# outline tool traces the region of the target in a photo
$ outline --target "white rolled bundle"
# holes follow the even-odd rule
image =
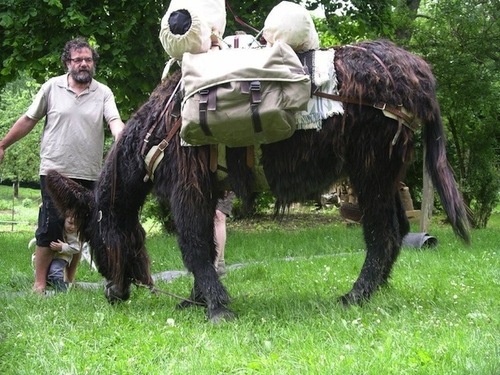
[[[161,28],[159,37],[163,47],[170,56],[181,61],[184,52],[195,53],[207,52],[210,48],[212,35],[216,38],[221,37],[225,31],[226,21],[226,17],[225,4],[224,0],[172,0],[168,9],[161,22]]]
[[[298,4],[286,1],[282,1],[272,9],[265,21],[263,33],[263,36],[271,47],[277,41],[281,41],[289,45],[297,52],[305,52],[305,51],[319,48],[319,38],[311,16],[305,8]]]

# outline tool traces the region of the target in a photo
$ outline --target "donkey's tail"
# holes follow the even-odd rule
[[[447,159],[446,150],[446,141],[441,118],[439,107],[436,107],[431,116],[425,123],[423,131],[423,139],[425,144],[426,154],[426,167],[436,190],[440,196],[441,202],[455,233],[460,237],[468,244],[470,243],[470,227],[468,217],[468,209],[465,204],[461,194],[458,190],[456,181],[451,167]]]

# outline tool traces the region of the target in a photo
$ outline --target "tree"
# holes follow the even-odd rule
[[[258,2],[248,0],[238,1],[228,1],[230,7],[227,11],[227,16],[226,35],[230,35],[239,30],[254,34],[256,30],[261,30],[264,26],[265,19],[274,6],[278,4],[280,1],[272,0],[261,0]],[[236,20],[236,17],[253,28],[254,30],[244,26]],[[292,2],[301,3],[301,0],[292,0]]]
[[[44,82],[48,77],[63,73],[60,57],[65,42],[77,36],[87,37],[97,48],[101,57],[97,71],[97,78],[111,87],[115,94],[120,111],[125,119],[145,100],[160,80],[163,67],[167,58],[158,39],[161,18],[166,10],[163,1],[153,0],[120,1],[106,0],[98,2],[87,0],[3,0],[0,9],[0,88],[17,78],[20,72],[25,72],[39,83]]]
[[[341,43],[350,43],[354,41],[365,39],[373,39],[384,38],[392,40],[401,45],[406,45],[410,39],[413,31],[413,22],[417,16],[417,12],[420,6],[421,0],[373,0],[369,1],[359,0],[341,1],[317,0],[309,0],[305,2],[308,8],[313,10],[320,6],[324,8],[328,26],[332,34],[336,36]]]
[[[500,130],[498,123],[500,116],[500,50],[491,41],[500,40],[500,3],[495,1],[475,0],[442,0],[438,2],[429,1],[424,9],[427,17],[420,20],[411,46],[422,53],[431,64],[438,79],[438,92],[445,124],[448,130],[449,157],[457,175],[466,201],[474,212],[474,226],[479,227],[485,226],[497,202],[500,189]]]
[[[77,36],[87,37],[99,51],[101,57],[97,71],[97,78],[111,87],[115,94],[118,106],[125,120],[142,104],[160,81],[164,65],[168,58],[159,41],[160,22],[168,7],[170,1],[152,0],[118,1],[112,0],[95,1],[89,0],[2,0],[0,6],[0,88],[16,79],[21,72],[25,72],[41,84],[50,77],[62,73],[60,57],[65,42]],[[235,14],[256,29],[262,29],[265,17],[277,2],[273,0],[261,0],[258,4],[250,0],[243,1],[230,1]],[[228,11],[226,34],[230,34],[237,30],[246,29],[235,21],[233,15]]]
[[[41,127],[37,127],[27,135],[25,141],[16,143],[9,148],[0,167],[0,182],[7,180],[12,182],[17,185],[21,182],[26,181],[30,182],[38,180],[38,168],[40,163],[39,154],[39,143],[41,131]],[[0,136],[5,135],[22,112],[24,112],[31,102],[34,95],[40,86],[32,79],[22,75],[19,79],[6,85],[5,89],[0,91]]]
[[[492,42],[500,39],[499,22],[500,2],[491,0],[352,0],[348,1],[308,0],[304,3],[310,10],[323,6],[327,18],[316,22],[325,46],[332,42],[349,43],[361,39],[387,38],[420,54],[432,64],[437,78],[445,123],[449,131],[450,159],[459,176],[459,182],[465,190],[465,196],[476,214],[478,226],[485,225],[497,196],[499,161],[498,108],[500,84],[498,47]],[[59,59],[65,41],[77,36],[85,36],[97,47],[101,57],[96,77],[110,86],[115,93],[120,111],[125,119],[145,101],[155,86],[159,83],[164,64],[168,59],[158,39],[160,21],[168,6],[168,1],[152,0],[121,1],[105,0],[98,2],[88,0],[2,0],[0,7],[0,88],[16,79],[20,72],[25,72],[39,83],[62,72]],[[257,3],[251,0],[229,1],[235,15],[259,31],[263,28],[266,16],[278,0],[262,0]],[[237,22],[232,13],[228,10],[226,36],[240,30],[254,33]],[[412,174],[421,176],[421,169],[414,169]]]

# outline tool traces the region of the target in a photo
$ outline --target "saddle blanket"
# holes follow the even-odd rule
[[[334,100],[319,97],[313,95],[309,100],[306,110],[297,112],[295,116],[297,128],[297,130],[308,130],[312,129],[320,131],[322,127],[322,121],[335,115],[343,115],[344,111],[342,103]],[[310,61],[312,72],[311,76],[313,85],[316,86],[317,90],[329,94],[338,94],[337,84],[338,84],[334,62],[335,52],[334,48],[327,50],[317,50],[309,52],[312,55],[305,59]]]

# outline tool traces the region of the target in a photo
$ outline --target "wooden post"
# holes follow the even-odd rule
[[[430,176],[427,171],[426,166],[426,147],[424,144],[423,153],[423,180],[422,203],[421,207],[420,228],[420,232],[428,232],[429,227],[432,216],[432,212],[434,204],[434,190],[432,182]]]
[[[14,230],[15,216],[15,212],[16,190],[15,188],[16,186],[14,182],[13,186],[14,190],[13,192],[12,207],[11,218],[12,222],[11,225],[11,229],[12,233]]]

